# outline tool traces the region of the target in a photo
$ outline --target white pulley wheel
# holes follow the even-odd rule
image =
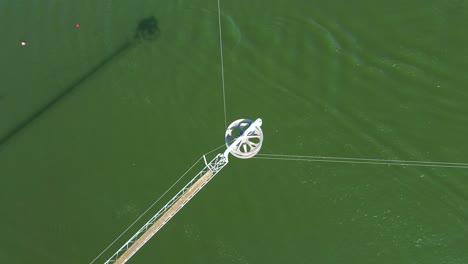
[[[255,127],[248,135],[243,133],[255,122],[248,119],[238,119],[230,124],[227,129],[225,134],[225,138],[226,146],[229,147],[237,138],[242,137],[242,139],[237,145],[231,152],[232,155],[238,158],[245,159],[251,158],[257,154],[260,150],[262,145],[263,139],[263,133],[260,126]]]

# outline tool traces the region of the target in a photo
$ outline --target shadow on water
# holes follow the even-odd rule
[[[158,38],[160,34],[160,31],[157,19],[152,16],[140,20],[136,28],[133,38],[120,45],[120,47],[93,67],[89,69],[86,73],[69,85],[58,94],[39,109],[26,118],[0,138],[0,148],[19,132],[55,105],[62,99],[73,91],[93,75],[119,55],[130,48],[141,42],[154,40]],[[0,95],[0,100],[3,99]]]

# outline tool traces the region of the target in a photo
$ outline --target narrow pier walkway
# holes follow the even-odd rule
[[[117,264],[122,264],[127,262],[147,241],[169,221],[189,200],[209,182],[214,175],[212,171],[208,170],[204,175],[193,184],[191,188],[174,203],[172,207],[163,214],[141,237],[120,256],[114,263]]]

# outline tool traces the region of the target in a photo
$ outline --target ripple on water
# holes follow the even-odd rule
[[[249,262],[246,257],[242,255],[232,246],[220,239],[216,239],[216,245],[218,256],[222,259],[227,261],[234,262],[242,264],[248,264]]]
[[[126,203],[128,204],[121,205],[121,207],[114,212],[115,217],[118,219],[123,218],[127,218],[135,216],[139,213],[139,209],[138,209],[136,204],[134,203]]]
[[[194,224],[185,224],[184,227],[184,233],[187,240],[191,240],[198,241],[200,240],[200,231],[199,227]]]

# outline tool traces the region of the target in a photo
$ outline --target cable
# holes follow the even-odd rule
[[[166,191],[147,208],[141,215],[122,232],[116,239],[112,242],[98,255],[89,263],[92,264],[101,256],[113,245],[133,226],[145,215],[146,215],[148,211],[152,209],[156,203],[160,201],[181,179],[197,164],[201,161],[203,157],[200,157],[192,166],[169,187]],[[226,145],[224,144],[221,145],[204,154],[205,155],[207,155],[219,149],[224,146]]]
[[[441,162],[425,161],[394,160],[376,159],[357,158],[337,157],[315,156],[288,155],[276,154],[258,154],[255,158],[260,159],[281,160],[319,162],[349,163],[352,164],[369,164],[380,165],[403,166],[409,166],[432,167],[457,168],[461,168],[468,169],[468,163]]]
[[[223,50],[222,33],[221,20],[220,1],[221,0],[218,0],[218,16],[219,34],[220,50],[221,70],[222,84],[223,96],[224,116],[224,122],[226,128],[227,126],[226,102],[225,95],[225,84],[224,69]]]
[[[152,209],[157,202],[161,199],[190,171],[196,164],[202,160],[202,156],[180,177],[155,201],[132,223],[112,242],[98,255],[89,263],[92,264],[103,254],[114,244],[134,225],[151,209]]]

